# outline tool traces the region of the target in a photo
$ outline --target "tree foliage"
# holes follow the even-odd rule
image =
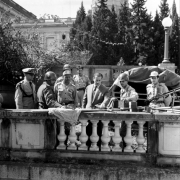
[[[122,56],[126,65],[135,65],[139,63],[137,62],[142,62],[142,64],[151,65],[157,65],[163,61],[164,51],[164,28],[162,25],[162,20],[169,15],[169,6],[166,0],[161,0],[159,14],[157,10],[154,19],[151,15],[147,13],[147,9],[145,7],[146,0],[133,0],[131,6],[133,7],[129,8],[126,1],[122,4],[118,14],[112,5],[112,9],[108,9],[107,4],[107,0],[98,0],[96,9],[93,16],[85,16],[83,23],[77,20],[71,31],[74,31],[74,37],[82,36],[80,39],[76,38],[75,37],[76,43],[80,48],[79,43],[83,45],[84,50],[89,50],[93,55],[88,63],[91,64],[115,65]],[[173,9],[172,13],[173,25],[172,24],[170,43],[170,60],[178,65],[179,30],[178,21],[178,16]],[[176,5],[174,3],[173,7],[175,10]]]

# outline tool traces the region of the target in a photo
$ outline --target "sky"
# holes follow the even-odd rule
[[[17,3],[30,12],[31,12],[37,16],[37,18],[41,17],[42,16],[46,13],[46,14],[57,15],[61,18],[66,18],[68,17],[75,18],[78,10],[79,10],[82,1],[84,1],[83,2],[86,12],[91,9],[92,0],[14,0]],[[146,5],[147,10],[152,13],[153,17],[155,15],[155,11],[160,9],[159,8],[159,7],[161,0],[147,0]],[[177,11],[180,17],[180,0],[175,0],[177,8]],[[171,8],[174,0],[167,0],[168,3],[170,8]],[[133,3],[133,0],[129,0],[129,2]]]

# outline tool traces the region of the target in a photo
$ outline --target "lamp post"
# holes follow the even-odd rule
[[[164,58],[162,62],[163,63],[170,63],[169,58],[169,28],[171,27],[172,23],[172,21],[170,17],[167,17],[163,19],[162,22],[163,27],[164,25],[165,35],[164,50]]]

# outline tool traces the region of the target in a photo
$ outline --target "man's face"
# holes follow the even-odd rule
[[[157,84],[159,79],[157,76],[151,76],[150,79],[152,84]]]
[[[102,78],[97,76],[96,76],[92,79],[94,80],[94,84],[97,86],[99,86],[101,84],[102,80]]]
[[[120,80],[120,83],[123,88],[127,88],[126,87],[128,83],[128,82],[124,80]]]
[[[27,80],[30,81],[32,81],[34,77],[34,74],[30,73],[26,73],[25,75]]]
[[[64,82],[67,84],[69,84],[71,80],[71,75],[69,74],[65,74],[64,77]]]
[[[80,76],[82,75],[83,71],[83,69],[78,69],[78,71],[77,71]]]

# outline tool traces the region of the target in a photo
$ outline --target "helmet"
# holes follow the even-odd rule
[[[129,81],[129,77],[127,73],[122,73],[121,75],[120,73],[119,80],[120,81]]]
[[[56,79],[56,74],[54,72],[50,71],[46,72],[46,73],[44,77],[44,80],[49,80]]]
[[[152,71],[150,75],[150,77],[154,76],[158,77],[156,76],[159,76],[158,72],[154,71]]]
[[[69,75],[67,74],[71,75],[71,70],[66,70],[63,72],[63,76],[65,75]]]
[[[72,69],[71,68],[69,64],[65,64],[63,67],[63,71],[66,70]]]

